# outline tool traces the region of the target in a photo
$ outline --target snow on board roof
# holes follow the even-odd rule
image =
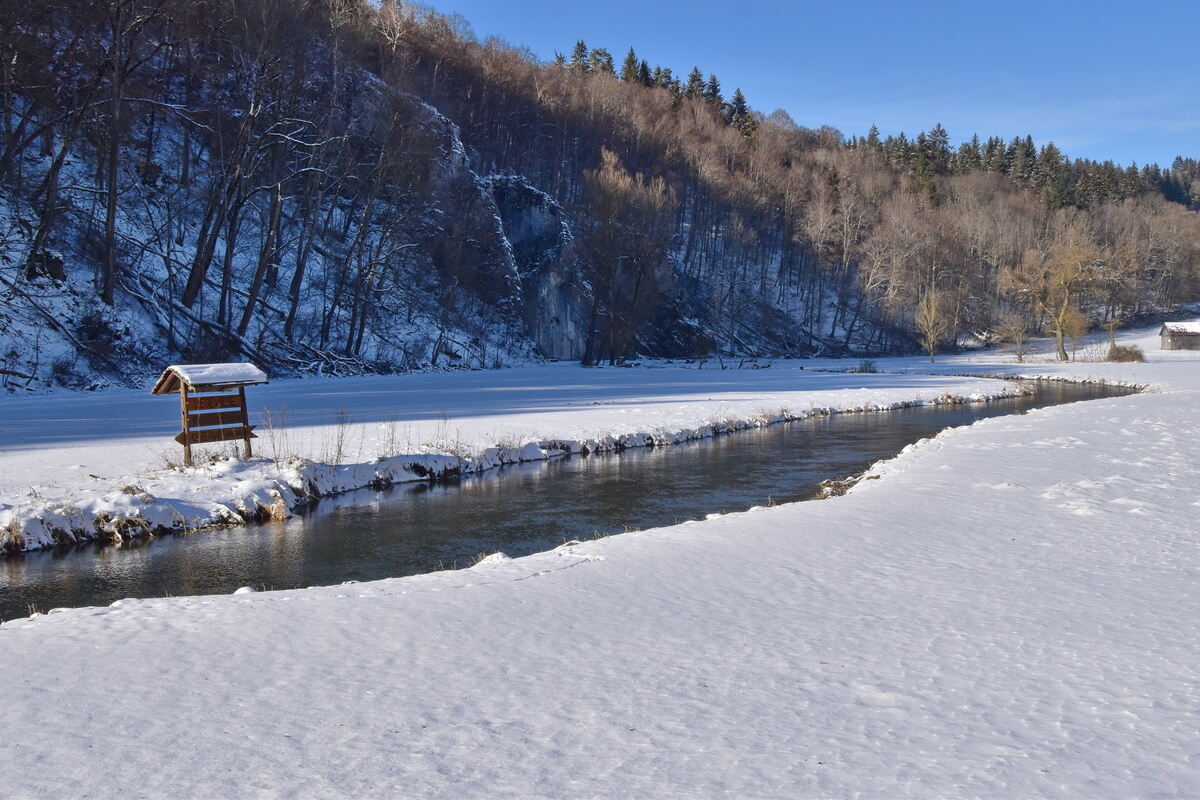
[[[200,387],[233,387],[268,383],[268,377],[261,369],[250,363],[218,363],[211,364],[172,365],[166,368],[152,389],[152,394],[163,394],[180,393],[181,384],[186,384],[189,389]]]
[[[1188,322],[1170,322],[1164,323],[1162,332],[1189,334],[1200,334],[1200,320]]]

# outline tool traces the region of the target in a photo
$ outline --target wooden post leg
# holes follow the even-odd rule
[[[246,396],[244,387],[239,387],[239,395],[241,406],[244,430],[246,431],[246,435],[244,439],[244,447],[243,458],[247,460],[252,459],[252,453]]]
[[[186,385],[181,385],[180,391],[181,401],[182,430],[184,435],[183,454],[183,462],[184,466],[189,467],[193,466],[191,447],[187,438],[189,430],[188,399],[188,394]]]

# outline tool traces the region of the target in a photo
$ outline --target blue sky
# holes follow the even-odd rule
[[[445,13],[461,13],[480,39],[495,35],[548,61],[556,49],[567,52],[576,39],[611,50],[619,62],[631,44],[640,56],[686,74],[694,64],[719,76],[727,96],[741,86],[752,106],[766,113],[782,107],[802,126],[834,125],[850,136],[877,124],[884,135],[904,131],[911,135],[940,121],[957,141],[974,134],[1011,136],[1031,133],[1040,145],[1052,140],[1071,156],[1168,165],[1175,155],[1200,156],[1200,2],[1132,2],[1018,1],[880,2],[873,0],[727,3],[673,0],[613,0],[585,3],[544,0],[434,0],[428,4]]]

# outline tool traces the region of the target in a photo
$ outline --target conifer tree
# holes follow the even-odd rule
[[[905,134],[902,130],[896,137],[889,136],[884,146],[885,156],[888,162],[893,168],[906,169],[910,160],[910,146]]]
[[[1093,187],[1094,202],[1103,202],[1119,197],[1119,182],[1117,176],[1117,169],[1110,159],[1093,167],[1094,180]]]
[[[611,75],[615,74],[614,61],[613,57],[607,49],[601,48],[595,48],[590,51],[589,56],[589,71],[593,74],[600,74],[602,73]]]
[[[746,116],[748,113],[748,107],[744,96],[740,88],[736,88],[734,93],[730,101],[726,104],[725,111],[725,116],[727,124],[733,124],[736,119]]]
[[[757,123],[752,114],[742,91],[736,88],[732,98],[725,108],[725,116],[727,124],[734,126],[746,136],[751,136],[756,128]]]
[[[691,71],[688,76],[685,92],[686,96],[690,99],[697,100],[702,99],[705,95],[705,82],[703,74],[697,65]]]
[[[1006,156],[1006,149],[1003,140],[997,136],[991,136],[988,140],[985,146],[984,153],[984,162],[983,167],[986,171],[993,172],[1001,172],[1005,171]]]
[[[929,138],[924,132],[920,132],[916,138],[915,145],[912,150],[909,173],[912,183],[913,192],[922,193],[931,190],[934,186],[934,170],[931,161],[931,148]]]
[[[1034,181],[1036,185],[1042,186],[1048,181],[1057,176],[1063,165],[1063,158],[1061,153],[1054,143],[1050,142],[1043,147],[1037,157],[1034,170]]]
[[[1127,167],[1124,171],[1120,182],[1122,199],[1128,199],[1141,194],[1142,190],[1140,171],[1137,166],[1136,161]]]
[[[945,128],[938,121],[926,138],[926,155],[929,167],[934,174],[944,175],[949,173],[950,157],[950,137]]]
[[[1024,181],[1032,180],[1034,167],[1036,162],[1037,152],[1031,136],[1027,136],[1023,139],[1019,137],[1014,137],[1007,148],[1005,155],[1005,173],[1017,180]]]
[[[1040,188],[1043,201],[1051,209],[1057,209],[1071,204],[1071,195],[1066,168],[1065,160],[1056,146],[1051,142],[1044,146],[1038,156],[1034,174],[1034,183]]]
[[[1032,180],[1036,164],[1038,152],[1033,139],[1031,135],[1026,135],[1021,144],[1022,159],[1024,164],[1024,173],[1023,177],[1027,180]]]
[[[966,174],[980,169],[983,161],[983,155],[981,143],[978,134],[974,134],[972,139],[961,144],[953,160],[952,171],[956,174]]]
[[[623,62],[620,74],[621,80],[627,83],[631,83],[638,80],[638,69],[639,63],[634,49],[631,45]]]
[[[865,139],[861,141],[864,147],[873,151],[877,152],[881,151],[882,147],[880,139],[878,127],[872,124]]]
[[[643,85],[648,87],[653,85],[653,79],[649,65],[647,61],[643,59],[640,61],[638,69],[638,81]]]
[[[588,56],[589,52],[588,48],[583,40],[578,40],[573,48],[570,60],[570,67],[575,71],[581,74],[587,74],[589,70]]]
[[[705,100],[719,107],[723,105],[724,99],[721,92],[720,82],[714,74],[710,74],[707,82],[705,86],[703,96]]]
[[[1161,169],[1157,164],[1150,164],[1143,167],[1141,177],[1143,186],[1147,189],[1161,190],[1164,181]]]

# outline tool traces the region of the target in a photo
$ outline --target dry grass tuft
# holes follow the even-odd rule
[[[1113,344],[1109,350],[1107,360],[1111,362],[1131,363],[1134,362],[1145,362],[1145,357],[1144,352],[1136,345],[1124,346]]]

